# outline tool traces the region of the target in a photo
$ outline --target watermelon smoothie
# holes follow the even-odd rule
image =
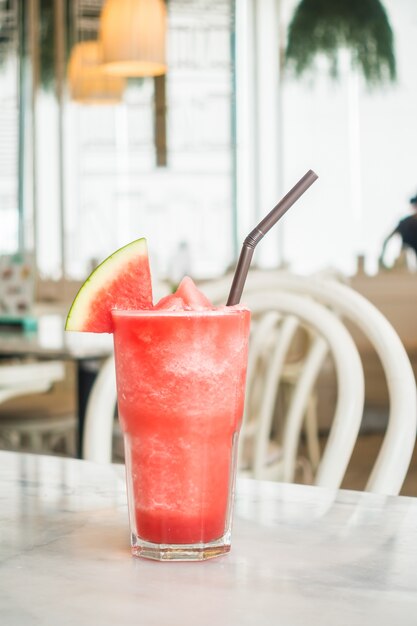
[[[222,307],[210,310],[183,310],[113,311],[114,338],[119,417],[124,436],[129,509],[133,554],[158,559],[204,559],[230,551],[231,506],[233,499],[237,439],[243,412],[250,314],[244,307]]]

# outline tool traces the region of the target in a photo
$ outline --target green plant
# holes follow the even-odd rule
[[[297,77],[314,68],[315,57],[321,53],[327,57],[330,63],[330,76],[337,78],[339,74],[339,51],[344,48],[350,51],[352,67],[360,70],[369,85],[376,85],[395,81],[396,69],[393,33],[385,10],[379,0],[302,0],[296,9],[288,30],[288,41],[286,49],[286,65]]]

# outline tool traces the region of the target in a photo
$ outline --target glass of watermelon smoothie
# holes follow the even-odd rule
[[[250,315],[249,310],[239,306],[214,308],[188,279],[174,295],[165,298],[152,310],[132,311],[112,310],[119,418],[124,435],[128,500],[133,555],[160,560],[204,560],[230,551],[232,511],[237,453],[237,442],[243,411]]]

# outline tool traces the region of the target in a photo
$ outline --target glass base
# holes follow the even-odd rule
[[[209,543],[187,544],[156,544],[145,541],[132,534],[132,556],[161,561],[202,561],[217,557],[226,554],[230,551],[231,547],[230,543],[224,543],[224,537]]]

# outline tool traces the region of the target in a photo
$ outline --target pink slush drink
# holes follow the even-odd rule
[[[124,434],[129,508],[133,553],[152,558],[204,559],[230,550],[231,505],[233,497],[237,439],[243,412],[250,312],[242,307],[224,307],[208,310],[181,310],[181,304],[171,304],[170,296],[167,305],[152,311],[113,311],[119,419]]]

